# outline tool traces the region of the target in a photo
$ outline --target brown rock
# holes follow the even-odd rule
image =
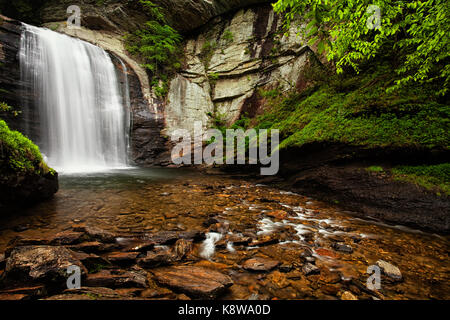
[[[67,277],[67,267],[74,265],[79,266],[83,274],[87,272],[84,266],[73,255],[71,251],[64,247],[44,246],[24,246],[15,248],[7,260],[5,272],[6,279],[12,279],[31,282],[36,281],[43,281],[60,286],[65,286]]]
[[[280,210],[273,210],[275,211],[266,212],[265,215],[281,220],[283,220],[287,219],[289,215],[286,211]]]
[[[143,298],[150,298],[152,299],[157,298],[161,298],[168,297],[175,298],[175,294],[170,290],[166,288],[152,288],[144,291],[143,290],[140,296]]]
[[[91,242],[84,242],[76,245],[70,246],[71,249],[77,251],[82,251],[88,253],[99,253],[108,251],[112,250],[116,248],[114,245],[106,244],[97,241],[93,241]]]
[[[90,254],[82,252],[77,252],[73,251],[72,253],[74,257],[80,261],[85,267],[87,267],[89,271],[97,269],[100,266],[107,266],[111,265],[110,262],[99,256],[94,254]]]
[[[102,287],[82,287],[79,289],[66,289],[62,294],[49,297],[44,300],[120,300],[129,299],[133,296],[126,294],[122,294],[113,289]]]
[[[307,264],[303,265],[302,270],[304,273],[304,274],[308,276],[309,275],[318,274],[320,273],[320,269],[314,265],[310,263],[305,263]]]
[[[279,240],[277,236],[275,235],[267,235],[265,236],[259,237],[251,242],[249,245],[250,246],[265,246],[275,244],[279,242]]]
[[[113,263],[122,264],[130,264],[135,262],[137,257],[141,253],[137,252],[112,252],[106,256],[107,260],[108,260]]]
[[[5,258],[9,257],[13,249],[17,247],[23,246],[40,245],[46,245],[50,242],[46,239],[34,239],[18,237],[16,237],[10,241],[9,242],[5,251]]]
[[[50,240],[50,244],[55,245],[67,245],[76,244],[82,241],[82,237],[84,236],[84,233],[80,232],[68,231],[64,231],[59,233],[58,233]]]
[[[259,257],[257,257],[245,261],[242,266],[246,270],[260,272],[267,272],[273,269],[278,266],[280,262],[273,260],[263,258]]]
[[[155,250],[153,251],[148,251],[146,257],[142,258],[138,260],[138,264],[142,267],[147,268],[153,268],[159,266],[168,265],[178,260],[177,256],[170,250],[165,248],[155,248]]]
[[[175,245],[173,250],[178,259],[182,259],[186,257],[192,250],[193,249],[193,245],[192,241],[188,241],[184,239],[179,239],[175,244]]]
[[[340,298],[342,299],[340,300],[358,300],[358,298],[350,292],[348,291],[344,291],[346,292],[343,292]]]
[[[6,294],[0,293],[0,301],[9,301],[26,300],[28,297],[29,299],[29,296],[25,294]]]
[[[0,254],[0,269],[3,269],[5,267],[6,261],[5,254]]]
[[[91,287],[97,287],[120,288],[146,288],[146,275],[140,272],[135,271],[113,270],[101,270],[100,272],[88,275],[85,281],[86,286]]]
[[[46,293],[45,287],[42,285],[37,285],[39,286],[26,287],[22,287],[10,289],[0,290],[0,295],[18,295],[22,294],[27,296],[28,297],[39,297],[45,295]]]
[[[191,297],[210,299],[216,298],[234,283],[229,276],[213,270],[198,267],[184,266],[178,266],[165,269],[161,269],[153,272],[155,281],[162,285],[184,293]]]
[[[153,242],[156,244],[165,245],[173,244],[179,239],[198,241],[205,240],[205,233],[198,231],[163,231],[156,233],[147,235],[146,241]]]

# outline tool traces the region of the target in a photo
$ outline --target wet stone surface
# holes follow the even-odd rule
[[[198,172],[170,171],[149,169],[120,173],[74,177],[61,177],[61,188],[54,199],[14,215],[2,215],[0,223],[0,299],[56,299],[60,300],[83,299],[274,299],[450,299],[450,267],[448,258],[449,238],[400,227],[394,227],[375,221],[356,219],[351,212],[291,192],[253,183],[243,178],[231,178],[225,175],[203,175]],[[65,270],[69,264],[79,265],[83,268],[82,288],[76,291],[65,288]],[[372,292],[366,285],[370,265],[381,268],[381,289]],[[27,225],[26,230],[16,228]]]

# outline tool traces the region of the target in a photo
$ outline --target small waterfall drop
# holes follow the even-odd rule
[[[114,65],[108,53],[102,49],[89,43],[46,29],[25,25],[22,35],[20,53],[21,81],[27,85],[28,95],[32,97],[34,106],[38,108],[40,127],[40,137],[37,142],[48,159],[49,165],[62,172],[82,172],[99,171],[126,167],[129,125],[129,105],[128,88],[121,94],[120,86]]]

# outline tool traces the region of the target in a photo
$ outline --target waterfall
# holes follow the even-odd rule
[[[40,136],[37,142],[42,152],[47,158],[49,165],[62,172],[85,172],[127,167],[127,154],[129,123],[129,105],[128,88],[121,90],[115,67],[108,53],[102,49],[89,43],[46,29],[25,25],[21,40],[20,56],[21,80],[27,89],[27,96],[33,96],[33,107],[38,108],[40,127]]]

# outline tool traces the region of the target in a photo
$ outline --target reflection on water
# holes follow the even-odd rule
[[[185,169],[155,168],[128,168],[126,169],[119,169],[102,172],[97,172],[81,174],[64,174],[59,176],[60,188],[64,190],[77,189],[89,189],[95,191],[101,189],[122,189],[124,190],[129,188],[138,189],[143,185],[158,181],[168,181],[185,177],[194,173]]]

